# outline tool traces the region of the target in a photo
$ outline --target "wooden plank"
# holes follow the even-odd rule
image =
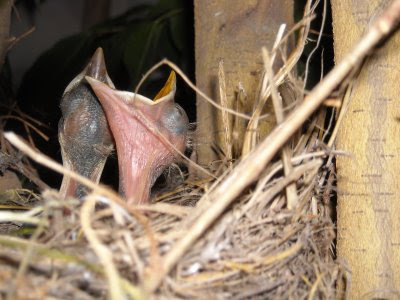
[[[274,1],[270,0],[252,0],[248,1],[234,0],[195,0],[195,31],[196,83],[199,88],[219,103],[218,65],[222,59],[225,73],[227,105],[232,108],[242,107],[242,112],[251,113],[259,86],[263,67],[261,52],[261,46],[271,49],[275,40],[279,27],[282,23],[286,23],[289,29],[293,24],[293,0]],[[221,113],[199,96],[197,102],[197,161],[203,165],[208,165],[218,158],[213,149],[218,148],[223,150],[223,137],[224,131]],[[265,135],[275,124],[275,120],[272,118],[261,123],[260,134]],[[247,122],[242,122],[240,126],[232,126],[239,129],[232,134],[237,141],[242,141]],[[239,85],[243,88],[245,97],[239,97]],[[244,103],[236,103],[241,98]]]
[[[338,183],[338,206],[337,210],[338,226],[337,248],[339,259],[347,263],[351,271],[351,284],[349,292],[350,299],[378,298],[383,299],[398,299],[400,295],[400,179],[399,175],[400,167],[400,124],[399,119],[400,87],[398,83],[400,76],[400,33],[398,32],[385,46],[380,48],[367,60],[354,84],[347,113],[338,135],[337,148],[349,152],[352,156],[338,156],[337,161]],[[336,62],[340,61],[348,50],[353,46],[383,9],[388,1],[368,0],[331,0],[332,4],[335,57]]]

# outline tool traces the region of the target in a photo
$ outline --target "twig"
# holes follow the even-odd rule
[[[39,217],[34,217],[31,213],[30,211],[22,213],[16,212],[0,211],[0,222],[19,222],[36,225],[42,222],[43,222],[44,226],[48,226],[48,222]],[[18,205],[15,209],[21,209]],[[8,209],[10,208],[6,207],[4,208]],[[42,208],[40,208],[41,212]]]
[[[27,127],[32,129],[41,137],[46,141],[49,141],[49,137],[41,131],[38,129],[33,125],[27,121],[20,117],[11,115],[6,116],[0,117],[0,121],[8,119],[14,119],[19,121],[25,125]]]
[[[225,152],[226,158],[230,167],[232,166],[232,131],[231,126],[230,117],[226,111],[227,110],[222,110],[221,113],[224,132]],[[221,106],[226,107],[224,108],[229,108],[229,106],[226,94],[226,85],[225,76],[222,59],[219,63],[218,77],[219,81],[219,86]]]
[[[234,115],[233,122],[233,130],[232,134],[233,142],[233,151],[235,158],[240,156],[243,148],[243,139],[247,125],[245,120]],[[247,95],[243,85],[240,81],[237,86],[237,94],[235,100],[236,104],[235,111],[244,111],[244,105],[246,102]]]
[[[245,132],[242,150],[242,157],[246,156],[256,145],[258,141],[258,131],[259,123],[261,119],[260,117],[271,92],[268,83],[274,81],[275,85],[280,85],[283,80],[288,72],[294,67],[296,62],[295,60],[291,60],[292,64],[287,63],[280,68],[277,78],[272,78],[270,81],[265,75],[265,71],[262,76],[261,81],[261,86],[254,107],[251,120],[249,122],[247,128]],[[276,55],[277,48],[280,43],[283,34],[287,24],[282,24],[279,29],[272,51],[273,51],[272,64]],[[291,55],[291,57],[295,57],[295,55]]]
[[[160,202],[162,203],[156,203],[148,205],[144,204],[141,204],[134,207],[138,210],[143,210],[149,212],[157,212],[163,214],[175,216],[181,218],[189,214],[193,209],[192,207],[188,207],[174,204],[164,203]]]
[[[36,28],[34,27],[32,27],[25,32],[20,35],[21,36],[16,37],[12,37],[7,41],[9,44],[7,48],[7,52],[11,50],[15,45],[17,43],[28,36],[36,30]]]
[[[112,258],[112,254],[108,248],[102,244],[100,240],[98,239],[94,230],[91,226],[91,215],[94,210],[94,208],[96,201],[95,195],[91,194],[86,197],[86,200],[83,204],[81,209],[80,218],[82,229],[89,243],[89,244],[96,254],[100,261],[103,266],[108,282],[109,295],[111,300],[125,299],[124,294],[122,288],[120,284],[121,281],[116,267],[113,262]]]
[[[317,169],[319,169],[322,164],[322,159],[315,159],[313,160],[293,169],[293,170],[290,174],[286,176],[271,188],[265,191],[264,192],[265,186],[282,166],[283,165],[278,166],[263,178],[259,181],[253,195],[247,203],[241,208],[239,216],[240,216],[250,210],[260,198],[263,199],[264,205],[274,198],[289,182],[298,180],[305,172]]]
[[[268,79],[271,92],[271,96],[276,118],[276,122],[279,126],[284,120],[284,116],[281,98],[279,95],[274,80],[273,82],[274,77],[271,60],[267,49],[263,47],[262,50],[262,55],[264,62],[264,66],[266,75]],[[296,183],[294,182],[286,186],[286,190],[287,206],[289,210],[296,208],[298,204],[298,196],[297,192]],[[282,147],[281,154],[284,171],[285,176],[289,176],[293,169],[291,162],[291,152],[288,143]]]
[[[389,7],[380,18],[377,19],[366,34],[353,49],[309,94],[304,100],[287,118],[282,124],[277,126],[266,139],[259,144],[247,157],[240,162],[230,175],[225,178],[218,187],[207,195],[211,199],[209,209],[204,212],[167,254],[164,259],[162,272],[150,278],[147,288],[151,291],[156,290],[159,286],[164,278],[188,249],[225,210],[247,186],[257,178],[280,148],[303,123],[321,104],[351,71],[360,62],[365,58],[368,54],[381,40],[389,35],[395,28],[399,21],[400,15],[400,0],[396,0]]]
[[[349,86],[348,86],[344,95],[342,98],[342,105],[339,114],[337,118],[336,123],[330,138],[327,144],[328,147],[333,147],[335,141],[341,124],[348,110],[348,106],[349,106],[352,93],[354,84],[353,82],[350,82]]]
[[[318,286],[319,286],[322,279],[322,278],[321,274],[317,274],[317,278],[311,288],[309,295],[307,299],[310,300],[315,299],[315,293],[317,292]]]
[[[67,253],[62,250],[56,249],[42,243],[27,240],[23,238],[11,237],[13,236],[0,235],[0,244],[4,249],[4,247],[14,249],[12,250],[18,249],[24,251],[26,251],[29,247],[33,246],[36,254],[35,258],[37,262],[38,258],[36,256],[43,256],[47,259],[51,259],[53,263],[59,262],[67,264],[73,263],[84,267],[91,271],[95,272],[98,274],[102,274],[103,270],[93,263],[88,262],[87,258],[84,259],[76,255],[72,255]]]
[[[230,108],[226,108],[222,106],[209,97],[203,92],[192,82],[190,80],[178,66],[167,59],[163,59],[158,63],[156,64],[145,73],[143,77],[138,84],[134,92],[137,93],[140,87],[148,76],[163,65],[168,65],[185,81],[187,85],[191,88],[198,94],[213,106],[216,108],[231,114],[242,118],[247,120],[251,120],[251,117],[243,113],[238,112]]]
[[[326,99],[323,103],[324,105],[328,107],[339,108],[342,106],[342,102],[341,99],[335,98],[329,98],[331,99]]]
[[[24,255],[19,265],[18,271],[16,275],[14,287],[18,288],[19,285],[23,284],[23,280],[25,276],[25,274],[33,260],[32,259],[36,252],[35,249],[35,244],[40,236],[43,232],[45,228],[48,223],[48,207],[45,207],[43,211],[42,219],[39,223],[32,236],[30,237],[28,246],[25,251]],[[14,294],[15,290],[11,289],[9,295]]]
[[[259,263],[265,265],[269,265],[280,261],[288,258],[289,257],[296,255],[303,247],[304,246],[304,242],[302,242],[300,238],[294,245],[287,249],[276,254],[271,255],[260,259]]]
[[[315,8],[311,8],[311,1],[308,0],[305,6],[303,20],[299,24],[301,27],[299,38],[295,49],[282,67],[278,71],[274,78],[275,85],[279,86],[294,67],[300,58],[304,48],[311,22],[311,19],[306,19],[306,15],[312,12]],[[264,75],[262,79],[261,93],[258,96],[253,113],[246,130],[242,149],[242,157],[246,156],[256,145],[256,134],[259,121],[262,120],[261,113],[270,94],[270,89],[267,85],[267,81]],[[283,41],[279,41],[282,37],[278,33],[275,44],[278,45]],[[293,30],[289,31],[293,34]],[[276,53],[275,46],[274,48],[275,52]]]
[[[326,0],[323,0],[323,9],[321,25],[316,44],[308,56],[307,59],[305,66],[306,66],[305,71],[303,87],[303,90],[306,90],[306,84],[307,86],[309,68],[310,62],[314,54],[318,48],[319,48],[322,36],[323,31],[325,26],[327,5]],[[320,4],[318,0],[316,4]],[[320,65],[323,66],[323,64]]]

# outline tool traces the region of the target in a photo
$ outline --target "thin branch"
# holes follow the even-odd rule
[[[307,80],[308,82],[308,77],[310,62],[314,54],[318,48],[319,48],[325,25],[326,18],[327,12],[326,13],[327,7],[327,1],[323,0],[323,9],[321,26],[318,35],[317,43],[316,44],[307,58],[304,78],[303,90],[306,90]],[[318,0],[316,4],[320,4]],[[323,76],[323,72],[321,72],[321,76]],[[320,65],[323,66],[323,64]]]
[[[109,285],[108,287],[110,299],[114,300],[125,299],[123,290],[120,284],[121,280],[119,274],[115,265],[112,259],[112,254],[108,248],[102,244],[100,240],[97,236],[95,231],[91,225],[91,214],[93,213],[96,201],[95,195],[91,194],[86,197],[86,200],[82,206],[80,214],[80,218],[82,229],[91,247],[96,254],[100,261],[103,266],[105,274],[107,278]]]
[[[11,115],[6,115],[8,116],[4,116],[0,117],[0,121],[9,119],[13,119],[19,121],[24,124],[24,126],[30,128],[36,132],[39,136],[43,138],[46,142],[49,141],[49,137],[29,122],[24,119],[20,117]]]
[[[226,158],[230,167],[232,167],[232,158],[233,160],[232,151],[232,131],[231,126],[230,117],[226,111],[227,110],[222,110],[221,113],[224,132],[225,152]],[[225,108],[229,108],[229,105],[226,94],[226,85],[225,74],[223,66],[223,62],[222,59],[219,63],[218,77],[219,81],[219,85],[220,97],[221,105]]]
[[[279,126],[284,120],[284,114],[282,104],[282,99],[278,93],[277,88],[274,81],[273,82],[274,76],[272,66],[272,61],[266,48],[262,47],[262,55],[264,62],[264,66],[266,75],[268,79],[271,92],[271,96],[276,118],[276,121]],[[288,209],[293,209],[297,207],[298,203],[298,196],[297,191],[296,184],[297,183],[293,182],[286,186],[286,191],[287,205]],[[293,167],[291,163],[291,157],[292,155],[288,144],[283,146],[281,151],[282,163],[283,163],[284,173],[286,177],[290,175],[293,170]]]
[[[291,71],[296,65],[303,51],[312,19],[305,17],[309,14],[312,13],[315,7],[311,8],[311,0],[308,0],[305,6],[303,20],[297,24],[301,26],[299,37],[296,48],[292,52],[290,56],[285,62],[274,77],[275,86],[279,86],[290,73]],[[257,141],[257,137],[256,135],[259,122],[262,118],[261,113],[270,94],[270,89],[267,85],[267,81],[264,73],[261,81],[261,90],[255,103],[255,107],[245,133],[242,150],[242,157],[246,156],[255,146]],[[281,32],[279,32],[276,38],[275,45],[279,45],[283,42],[279,39],[282,39]],[[273,57],[275,54],[277,49],[274,45],[273,52]],[[287,27],[281,25],[280,31]],[[293,29],[288,32],[294,34],[295,31]],[[297,28],[296,24],[293,28]],[[288,36],[286,35],[286,41]]]
[[[167,59],[163,59],[158,63],[156,64],[146,72],[138,84],[135,90],[136,94],[143,83],[149,76],[152,73],[159,68],[164,65],[168,65],[185,81],[187,85],[191,88],[198,94],[213,106],[216,108],[236,116],[249,120],[252,118],[246,114],[238,112],[230,108],[226,108],[219,104],[215,101],[209,97],[203,92],[192,82],[190,80],[178,66]]]
[[[9,38],[7,42],[9,43],[7,47],[7,52],[11,50],[15,45],[23,39],[24,39],[33,33],[36,29],[35,27],[32,27],[25,32],[21,34],[21,35],[17,37],[13,37]]]
[[[43,222],[44,226],[48,226],[48,222],[44,220],[40,217],[35,217],[31,212],[31,211],[20,213],[21,212],[0,211],[0,222],[18,222],[36,225],[42,222]],[[18,207],[17,205],[16,209],[20,209],[19,205]],[[39,207],[40,211],[43,210],[41,209],[43,208]],[[4,208],[8,209],[8,206]]]

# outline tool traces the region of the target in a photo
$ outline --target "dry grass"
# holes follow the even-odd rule
[[[200,298],[208,297],[217,298],[227,297],[244,298],[254,296],[267,297],[307,297],[313,288],[316,295],[329,297],[334,294],[334,284],[338,271],[331,257],[330,248],[334,233],[322,192],[328,189],[319,185],[323,160],[327,153],[316,148],[293,158],[293,172],[284,178],[281,163],[276,161],[265,170],[257,183],[240,197],[188,250],[177,262],[172,271],[164,277],[160,288],[153,294],[161,298],[191,297]],[[142,215],[140,221],[124,209],[96,193],[90,194],[83,203],[74,200],[62,201],[56,191],[46,190],[35,210],[19,213],[7,213],[15,216],[8,221],[39,225],[28,240],[12,236],[0,236],[2,267],[0,273],[3,278],[2,292],[23,298],[30,294],[34,300],[45,295],[65,299],[88,299],[107,296],[108,291],[113,299],[121,299],[122,294],[130,294],[134,299],[147,298],[158,275],[162,273],[163,261],[177,242],[189,234],[187,228],[192,228],[201,207],[206,211],[209,204],[204,198],[200,201],[209,184],[187,182],[162,200],[150,206],[138,208],[137,214],[147,211],[146,216]],[[285,188],[289,182],[297,182],[300,204],[296,212],[286,209]],[[62,230],[57,232],[50,226],[57,211],[63,211]],[[179,206],[174,203],[202,203],[198,206]],[[98,206],[94,211],[94,202],[110,204]],[[313,209],[311,198],[316,203]]]
[[[225,106],[223,68],[220,64],[220,79],[221,105],[203,95],[224,113],[226,145],[229,155],[225,169],[205,180],[188,179],[174,190],[159,196],[154,204],[130,207],[115,193],[103,186],[98,186],[53,162],[10,133],[1,138],[2,156],[9,158],[7,167],[19,172],[31,179],[34,173],[28,160],[11,147],[10,143],[35,160],[88,186],[94,191],[82,202],[75,199],[62,200],[57,191],[46,189],[40,196],[27,192],[11,191],[0,212],[1,231],[9,233],[0,235],[0,296],[9,299],[96,299],[100,298],[123,299],[125,294],[134,299],[159,298],[204,298],[263,299],[267,298],[294,299],[335,298],[335,283],[343,278],[343,268],[333,260],[334,225],[331,219],[331,199],[334,188],[334,140],[336,129],[331,121],[329,128],[324,128],[326,113],[325,108],[316,109],[345,78],[351,68],[360,61],[382,36],[368,35],[356,50],[307,96],[293,71],[303,49],[310,17],[309,12],[298,26],[302,33],[295,51],[276,75],[272,74],[271,65],[286,37],[280,36],[270,54],[263,52],[266,70],[259,102],[264,105],[272,96],[279,126],[264,141],[258,141],[251,133],[247,136],[244,156],[234,159],[232,149],[232,119],[243,117],[243,113]],[[297,95],[295,105],[283,108],[278,88],[284,83]],[[253,116],[246,116],[250,127],[257,123],[261,109],[256,109]],[[170,62],[161,62],[171,65],[186,81],[184,74]],[[327,131],[333,134],[329,141],[325,140]],[[285,142],[297,132],[289,144]],[[280,151],[282,160],[276,158]]]

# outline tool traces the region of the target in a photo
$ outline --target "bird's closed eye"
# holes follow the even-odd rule
[[[186,132],[188,127],[188,118],[185,112],[182,107],[177,104],[175,104],[170,106],[164,111],[162,119],[162,123],[164,127],[168,129],[171,133],[178,135],[187,133]]]

